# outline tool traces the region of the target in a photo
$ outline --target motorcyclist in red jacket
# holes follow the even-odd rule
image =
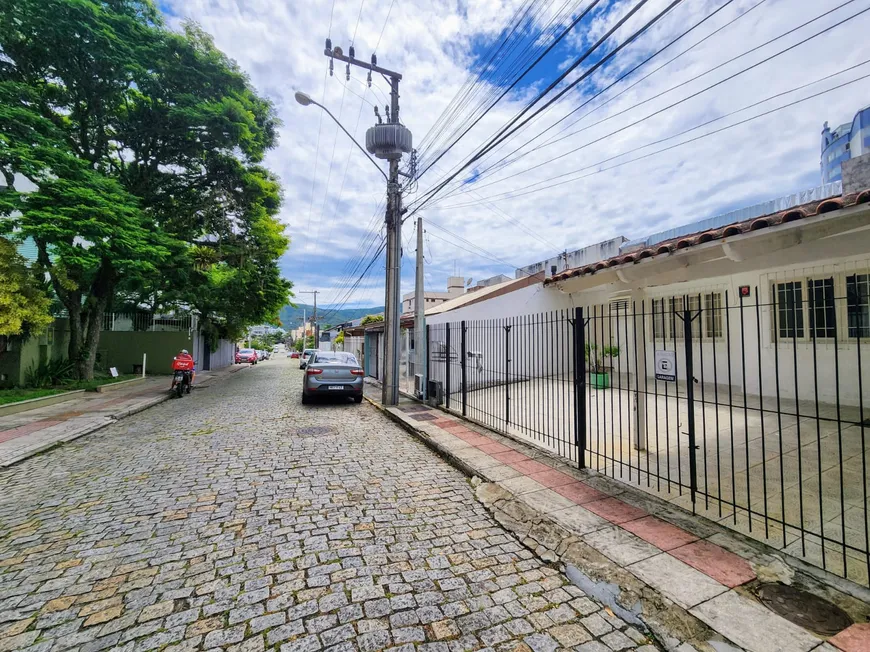
[[[195,363],[193,358],[186,349],[184,349],[174,357],[173,362],[174,363],[177,361],[189,361],[191,364],[191,376],[190,383],[192,387],[195,379]],[[173,369],[175,369],[177,365],[173,364]]]

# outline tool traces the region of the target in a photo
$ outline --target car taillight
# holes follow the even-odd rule
[[[356,376],[360,376],[364,375],[364,371],[361,369],[351,369],[351,374]]]
[[[308,368],[307,371],[307,375],[318,375],[324,372],[322,369],[312,368]]]

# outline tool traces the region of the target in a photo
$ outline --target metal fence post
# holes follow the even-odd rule
[[[450,410],[451,380],[451,353],[450,324],[448,321],[445,325],[446,331],[446,360],[445,364],[446,368],[446,376],[445,401],[446,409]]]
[[[505,426],[510,425],[510,339],[511,325],[504,326],[505,332],[505,411]]]
[[[576,307],[574,313],[573,328],[574,359],[573,370],[574,406],[574,421],[575,443],[578,455],[578,468],[582,469],[586,468],[585,459],[585,452],[587,444],[586,419],[586,400],[585,329],[585,322],[582,307]]]
[[[687,401],[687,419],[689,444],[689,463],[691,500],[694,506],[696,500],[697,482],[696,455],[696,440],[694,406],[694,382],[693,365],[692,324],[693,318],[688,307],[683,313],[686,366]]]
[[[431,362],[431,332],[429,324],[425,325],[425,365],[423,371],[423,394],[424,400],[428,400],[429,396],[429,386]]]
[[[467,416],[467,397],[466,374],[466,359],[467,355],[466,346],[466,323],[463,319],[461,323],[461,387],[462,409],[462,415]]]

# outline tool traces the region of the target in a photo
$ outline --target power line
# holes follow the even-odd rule
[[[500,201],[538,192],[579,180],[666,152],[720,133],[794,106],[866,79],[870,79],[870,75],[865,75],[834,87],[769,110],[748,118],[662,149],[612,165],[578,177],[557,182],[549,185],[524,192],[514,191],[500,195],[487,197],[487,201]],[[568,172],[520,189],[521,190],[566,176],[577,174],[583,171],[597,167],[604,163],[626,155],[622,153],[599,162]],[[440,210],[452,209],[476,205],[476,201],[441,207]],[[694,128],[635,149],[641,149],[654,144],[664,142],[694,129]],[[828,78],[870,62],[867,60],[848,69],[835,73]],[[798,89],[793,89],[756,103],[756,105]],[[733,112],[729,115],[745,110],[753,105]]]
[[[518,78],[512,82],[486,110],[472,122],[452,144],[435,158],[417,177],[421,177],[436,163],[463,137],[481,120],[486,113],[510,92],[551,50],[584,19],[601,0],[593,0],[589,5],[545,50],[542,54],[538,56],[532,64],[528,66]],[[632,10],[631,15],[644,4],[649,0],[640,0],[640,3]],[[559,81],[565,77],[571,71],[567,71],[566,73],[560,76]],[[570,69],[572,70],[577,66],[575,65]],[[544,92],[549,92],[549,88]]]
[[[391,2],[381,31],[377,42],[373,52],[376,53],[382,38],[392,10],[395,0],[391,0]]]
[[[710,90],[728,82],[743,74],[756,68],[824,34],[869,11],[870,7],[856,13],[851,16],[769,56],[673,103],[606,134],[528,168],[502,178],[488,182],[477,187],[479,189],[504,182],[521,174],[526,174],[531,171],[575,153],[592,145],[608,139],[613,136],[674,108]],[[677,88],[689,82],[685,82],[672,88]],[[453,191],[453,195],[462,193],[462,191]],[[665,91],[655,97],[659,97],[669,91]],[[646,103],[650,100],[645,100],[636,106]],[[535,152],[540,146],[527,153]],[[597,123],[604,122],[607,118]]]
[[[492,139],[475,155],[444,181],[426,193],[424,197],[417,201],[416,211],[427,203],[463,170],[479,159],[500,142],[526,125],[538,115],[563,96],[598,68],[604,60],[609,58],[652,26],[667,13],[683,0],[674,0],[662,11],[655,16],[617,48],[593,66],[577,79],[568,84],[542,107],[538,109],[518,125],[514,125],[524,114],[562,81],[593,52],[605,42],[611,35],[645,5],[648,0],[642,0],[630,10],[592,46],[582,55],[561,75],[555,80],[501,130],[497,136]]]
[[[566,14],[566,9],[572,0],[566,0],[542,30],[542,34],[530,44],[524,45],[514,58],[518,43],[526,36],[521,26],[525,21],[535,25],[549,8],[549,2],[539,2],[535,13],[529,14],[528,4],[518,8],[510,22],[511,27],[498,43],[493,44],[485,55],[479,59],[476,76],[473,69],[463,86],[418,146],[421,161],[428,158],[429,149],[433,149],[452,121],[457,125],[447,136],[445,141],[455,137],[463,125],[474,119],[482,109],[481,117],[502,98],[497,99],[487,108],[482,108],[498,94],[499,89],[507,85],[509,80],[518,81],[517,72],[532,60],[536,53],[543,49],[543,45],[553,39],[562,23],[570,20],[582,0],[578,0]],[[475,105],[462,122],[458,118],[465,106],[472,104],[472,99],[480,95],[483,80],[490,82],[480,100],[474,99]],[[517,33],[521,35],[511,43],[511,37]],[[452,148],[464,134],[453,140]],[[537,64],[535,63],[522,74],[526,73]],[[432,145],[426,144],[431,139]]]
[[[673,108],[764,64],[836,28],[869,10],[870,8],[861,11],[800,41],[770,56],[665,107],[594,140],[516,173],[476,186],[478,190],[507,180],[526,173],[562,158],[610,137]],[[665,95],[715,71],[792,33],[855,1],[849,0],[846,3],[772,39],[687,80],[638,103],[564,136],[540,145],[517,157],[512,163],[527,155],[596,126]],[[462,190],[456,189],[450,195],[462,194]]]
[[[318,132],[315,151],[314,168],[312,175],[311,194],[308,213],[306,220],[305,229],[304,233],[307,235],[310,226],[311,214],[313,209],[314,197],[314,193],[316,186],[317,174],[317,167],[319,160],[319,149],[323,118],[323,112],[320,112],[318,124]],[[323,88],[321,98],[321,105],[325,99],[327,72],[328,74],[328,66],[324,69]],[[302,265],[302,275],[304,275],[306,263],[306,257],[303,250]],[[330,19],[330,29],[331,27],[331,17]],[[333,1],[333,9],[334,7],[334,0]]]
[[[615,80],[534,136],[479,173],[478,178],[493,169],[506,167],[523,156],[519,156],[502,166],[505,160],[548,132],[572,115],[611,89],[710,19],[731,4],[734,0],[727,1],[639,63],[621,75]],[[604,101],[576,120],[562,129],[544,143],[542,147],[554,142],[555,137],[590,114],[602,108],[695,48],[745,16],[767,0],[759,0],[756,4],[733,19],[704,37],[685,50],[653,70],[618,93]],[[496,150],[501,148],[500,144]]]

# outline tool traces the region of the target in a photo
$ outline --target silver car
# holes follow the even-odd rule
[[[305,369],[308,361],[310,357],[315,353],[317,353],[317,349],[304,349],[300,357],[300,361],[299,366],[300,369]]]
[[[353,354],[342,352],[325,352],[317,351],[309,358],[305,376],[303,381],[302,402],[306,404],[316,397],[332,396],[351,397],[357,403],[361,403],[363,398],[364,372]]]

